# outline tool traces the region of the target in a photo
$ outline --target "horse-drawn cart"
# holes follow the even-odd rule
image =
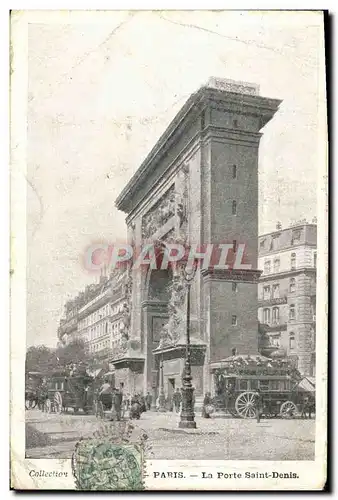
[[[297,416],[300,412],[305,400],[310,395],[299,390],[299,383],[302,378],[299,373],[288,360],[275,360],[258,355],[236,355],[212,364],[215,386],[215,396],[212,402],[211,412],[224,412],[230,415],[248,419],[255,418],[256,414],[255,402],[257,389],[261,395],[262,406],[261,410],[264,417],[276,417],[289,418]]]
[[[47,397],[45,401],[45,411],[49,413],[53,412],[58,413],[65,412],[72,408],[75,414],[80,410],[87,414],[93,412],[94,401],[93,382],[93,378],[86,373],[72,374],[65,372],[58,372],[49,377],[48,384]]]

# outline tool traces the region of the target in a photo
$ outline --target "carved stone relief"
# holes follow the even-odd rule
[[[179,175],[181,187],[181,192],[176,194],[176,212],[179,218],[179,227],[188,222],[188,207],[189,191],[188,187],[189,177],[189,166],[185,164],[181,169]]]
[[[160,199],[142,219],[142,237],[145,239],[149,238],[162,226],[172,217],[175,215],[175,188],[173,184],[171,187]]]
[[[178,269],[174,274],[172,282],[170,286],[170,299],[168,305],[168,309],[169,321],[162,329],[159,347],[163,347],[167,346],[176,345],[179,341],[184,336],[186,324],[186,313],[185,302],[187,290],[186,282],[181,272]]]
[[[152,237],[160,227],[161,227],[172,217],[176,214],[178,219],[178,230],[179,234],[176,236],[182,238],[182,235],[186,233],[188,218],[189,182],[189,166],[184,164],[179,171],[177,181],[177,186],[173,185],[171,187],[150,210],[144,216],[142,220],[142,236],[145,240]]]

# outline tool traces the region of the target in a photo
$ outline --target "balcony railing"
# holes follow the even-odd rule
[[[287,302],[287,296],[285,295],[282,296],[274,298],[264,298],[264,297],[258,300],[258,305],[261,306],[265,305],[268,306],[279,305],[286,304]]]
[[[259,326],[260,333],[261,332],[265,332],[282,331],[287,329],[287,323],[283,322],[276,323],[276,322],[265,323],[261,323]]]
[[[96,310],[100,307],[105,304],[112,299],[113,293],[111,289],[107,289],[102,293],[89,302],[79,310],[78,314],[81,319],[92,312]]]

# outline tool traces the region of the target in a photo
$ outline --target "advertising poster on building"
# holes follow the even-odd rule
[[[145,10],[80,11],[11,11],[11,487],[16,490],[148,491],[220,490],[323,491],[327,480],[327,212],[328,157],[325,54],[325,11]]]

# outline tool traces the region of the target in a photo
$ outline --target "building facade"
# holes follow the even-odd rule
[[[127,214],[128,243],[138,249],[148,242],[156,242],[160,247],[171,242],[180,242],[188,246],[227,243],[232,242],[232,256],[240,243],[245,244],[245,262],[252,267],[246,270],[220,269],[210,266],[202,270],[198,269],[191,287],[191,356],[193,383],[197,397],[209,390],[213,391],[212,364],[233,354],[234,350],[240,354],[258,353],[257,286],[260,273],[257,266],[258,214],[258,154],[261,130],[274,116],[281,101],[260,96],[256,85],[214,79],[191,96],[164,133],[116,201],[117,208]],[[158,386],[159,366],[163,366],[165,391],[168,396],[182,384],[186,339],[186,285],[181,272],[158,269],[136,269],[132,267],[130,275],[130,301],[131,321],[127,341],[119,357],[113,360],[116,371],[116,378],[124,381],[129,392],[152,390],[155,398]]]
[[[259,283],[258,289],[260,333],[260,349],[263,354],[286,355],[293,358],[301,374],[314,376],[315,372],[316,314],[316,293],[317,231],[316,223],[309,223],[301,221],[283,230],[279,224],[275,231],[259,237],[259,268],[263,270]]]
[[[61,319],[58,334],[59,339],[64,345],[77,338],[83,340],[86,344],[91,355],[100,363],[108,362],[115,356],[119,349],[124,337],[126,326],[129,320],[129,314],[126,314],[126,285],[127,279],[125,271],[124,272],[112,273],[109,278],[101,276],[99,283],[87,286],[85,290],[72,300],[68,301],[65,307],[65,318]]]

